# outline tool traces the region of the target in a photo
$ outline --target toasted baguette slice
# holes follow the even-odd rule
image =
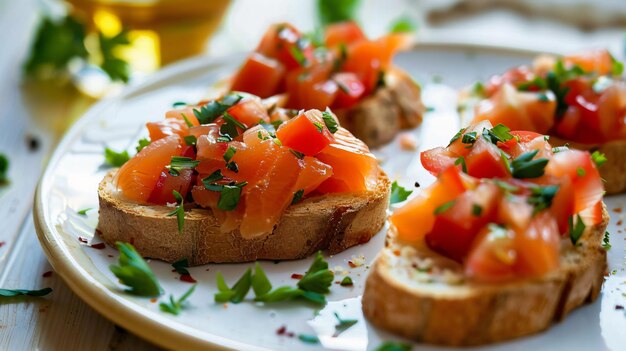
[[[571,148],[582,150],[587,150],[591,152],[598,151],[606,155],[607,161],[598,168],[601,176],[605,181],[604,186],[607,194],[616,194],[626,191],[626,140],[616,140],[598,145],[592,145],[576,143],[571,141],[564,140],[557,137],[550,137],[550,143],[554,146],[560,146],[567,145]]]
[[[560,266],[557,270],[541,277],[500,284],[481,284],[463,280],[461,265],[423,247],[403,245],[395,240],[391,231],[385,247],[375,260],[367,280],[362,302],[365,316],[376,326],[411,339],[428,343],[453,346],[465,346],[486,344],[515,338],[544,330],[554,322],[563,319],[570,311],[583,304],[597,299],[607,268],[606,253],[601,244],[609,218],[608,213],[604,207],[602,222],[586,229],[577,246],[572,245],[568,237],[562,240]],[[420,272],[419,268],[429,269],[429,273]]]
[[[365,98],[356,105],[348,109],[334,110],[342,126],[349,130],[353,135],[364,142],[370,147],[374,148],[390,142],[398,133],[402,129],[410,129],[418,126],[422,121],[425,108],[421,99],[421,89],[407,73],[398,69],[387,71],[385,78],[385,86],[379,89],[372,95]]]
[[[146,206],[133,203],[120,198],[113,183],[115,169],[106,175],[99,185],[99,223],[96,231],[109,246],[119,241],[132,243],[142,256],[158,259],[171,263],[186,258],[190,265],[227,262],[246,262],[264,259],[271,260],[286,260],[303,258],[319,250],[327,250],[332,255],[355,245],[367,242],[384,226],[389,199],[390,183],[384,172],[379,171],[376,189],[364,194],[332,194],[308,198],[288,208],[272,233],[266,237],[255,239],[243,239],[238,231],[226,233],[221,232],[219,223],[210,210],[195,208],[186,211],[183,233],[178,232],[176,217],[167,216],[173,209],[165,206]]]

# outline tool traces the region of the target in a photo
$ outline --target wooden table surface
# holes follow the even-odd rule
[[[71,116],[85,110],[93,101],[87,98],[76,99],[67,88],[56,88],[42,95],[41,87],[35,84],[22,82],[21,65],[28,50],[31,36],[37,22],[36,0],[0,1],[0,116],[0,152],[10,156],[10,183],[0,189],[0,288],[38,289],[51,286],[53,293],[44,298],[18,298],[0,302],[0,350],[146,350],[159,348],[116,326],[93,310],[72,293],[65,284],[52,270],[39,244],[33,225],[32,206],[35,187],[44,166],[62,132],[71,122]],[[282,0],[259,1],[251,0],[240,0],[234,2],[220,31],[209,46],[209,52],[221,55],[252,48],[267,24],[278,21],[289,21],[307,29],[313,26],[313,1],[297,2]],[[367,2],[361,13],[362,22],[370,32],[381,33],[392,19],[403,13],[415,14],[417,1],[395,0],[390,5],[389,1]],[[609,30],[602,35],[587,35],[588,39],[597,45],[621,48],[622,43],[617,41],[615,32]],[[564,49],[583,47],[580,31],[564,29],[571,40],[563,40]],[[424,33],[441,33],[442,37],[456,36],[454,30],[423,28]],[[477,31],[473,37],[494,44],[497,40]],[[519,34],[519,28],[513,28],[512,33]],[[468,39],[467,29],[460,29]],[[241,23],[247,23],[242,31]]]

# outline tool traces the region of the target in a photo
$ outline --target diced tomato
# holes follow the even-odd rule
[[[365,91],[365,88],[363,84],[354,73],[337,73],[332,76],[332,80],[336,83],[339,89],[338,90],[333,104],[333,108],[349,108],[355,105],[363,95]]]
[[[192,184],[193,170],[189,169],[182,169],[177,176],[170,174],[168,170],[164,168],[154,188],[147,201],[154,204],[163,205],[170,203],[177,203],[173,193],[174,190],[178,192],[185,198]]]
[[[301,34],[293,25],[282,23],[270,27],[265,34],[256,51],[269,57],[278,59],[285,67],[288,71],[295,68],[307,65],[309,63],[313,62],[313,53],[314,49],[308,40],[302,38]]]
[[[247,59],[233,79],[231,90],[236,91],[240,91],[249,93],[265,98],[276,94],[286,72],[283,64],[274,59],[266,57],[258,53],[252,53]]]
[[[489,183],[481,183],[476,189],[468,190],[455,199],[453,205],[448,209],[437,215],[432,230],[426,234],[425,238],[430,248],[460,262],[465,258],[476,235],[480,229],[493,220],[496,213],[498,200],[500,193],[496,185]]]
[[[388,63],[389,62],[382,62],[382,56],[381,47],[379,43],[372,41],[361,41],[350,47],[348,54],[343,66],[344,71],[353,73],[357,76],[358,80],[362,82],[365,90],[365,94],[368,94],[375,89],[380,75]]]
[[[569,140],[575,139],[577,130],[580,124],[581,118],[581,114],[579,109],[573,106],[568,106],[568,107],[564,114],[561,118],[557,123],[555,129],[556,133],[560,136]]]
[[[522,230],[526,228],[532,216],[533,210],[532,206],[527,202],[527,198],[523,196],[515,196],[511,195],[506,197],[500,202],[498,210],[498,223],[502,223],[515,230]]]
[[[244,124],[249,127],[253,126],[261,122],[265,123],[269,123],[269,116],[266,109],[260,101],[256,99],[252,98],[240,102],[233,106],[228,109],[227,112],[240,122]]]
[[[559,264],[559,246],[560,236],[557,223],[552,215],[547,211],[543,211],[534,215],[527,228],[517,230],[515,237],[515,244],[517,256],[516,267],[516,272],[522,276],[541,276],[557,268]]]
[[[477,236],[468,255],[465,265],[465,274],[473,280],[491,283],[508,281],[516,277],[515,266],[517,256],[515,248],[515,233],[513,230],[501,227],[492,224],[483,228]]]
[[[552,204],[550,207],[550,211],[554,216],[557,222],[560,234],[564,234],[568,232],[569,226],[568,222],[570,217],[574,214],[575,202],[575,190],[573,187],[572,182],[568,177],[558,178],[559,188],[555,196],[552,200]]]
[[[539,137],[543,137],[543,135],[538,133],[527,131],[512,131],[509,133],[515,137],[505,142],[498,142],[497,146],[504,151],[513,158],[517,157],[517,156],[526,151],[526,148],[520,145],[528,143]]]
[[[338,88],[336,83],[328,81],[332,67],[330,63],[324,64],[321,63],[312,67],[296,69],[288,73],[286,79],[286,87],[288,94],[288,98],[287,107],[299,109],[324,109],[331,105],[337,93]]]
[[[438,147],[433,149],[427,150],[420,153],[420,160],[422,165],[427,171],[433,175],[437,175],[444,170],[454,165],[459,156],[454,153],[443,147]],[[461,167],[460,165],[457,167]]]
[[[308,111],[280,125],[276,133],[276,135],[283,145],[309,156],[314,156],[323,149],[334,141],[334,137],[326,127],[321,117],[321,111]]]
[[[505,162],[505,157],[496,146],[484,138],[480,137],[475,142],[469,154],[465,157],[465,161],[467,168],[467,173],[472,176],[480,178],[497,178],[510,176],[510,171]]]
[[[567,150],[556,153],[545,168],[546,174],[552,175],[558,177],[569,177],[572,182],[574,193],[574,214],[586,209],[594,206],[601,201],[604,191],[601,179],[599,173],[588,152],[576,150]]]
[[[399,239],[406,241],[413,242],[423,239],[427,233],[431,231],[435,222],[435,216],[434,212],[436,208],[454,199],[466,190],[464,183],[458,171],[455,167],[450,167],[442,172],[435,183],[424,190],[402,207],[398,209],[390,216],[390,220],[397,230]]]
[[[600,201],[595,205],[584,210],[579,213],[580,216],[584,223],[587,227],[592,226],[599,223],[603,220],[603,202]]]
[[[614,82],[612,85],[603,91],[598,101],[598,116],[600,123],[600,128],[604,136],[603,140],[625,139],[623,133],[626,129],[626,84],[623,82]]]
[[[475,138],[479,138],[483,133],[484,129],[492,129],[493,125],[487,120],[486,120],[475,123],[473,123],[461,131],[460,130],[461,135],[457,138],[455,134],[456,140],[452,141],[447,147],[448,150],[452,152],[457,156],[467,156],[471,149],[471,145],[463,142],[463,136],[471,133],[475,133]]]
[[[362,31],[358,24],[352,21],[347,21],[345,22],[341,22],[328,25],[325,29],[325,43],[327,47],[332,48],[344,44],[347,46],[353,43],[366,39],[365,35]]]
[[[566,56],[563,59],[566,65],[577,65],[583,69],[587,73],[593,72],[600,75],[606,75],[612,72],[613,59],[611,55],[608,51],[603,49],[604,50],[593,50]]]
[[[171,162],[171,157],[180,155],[182,140],[178,135],[171,135],[153,142],[144,148],[136,155],[123,165],[118,171],[115,176],[114,183],[126,198],[139,203],[146,203],[157,183],[161,175],[161,171]]]
[[[485,87],[486,93],[488,97],[493,95],[502,88],[503,85],[508,84],[515,86],[533,80],[534,75],[530,68],[526,66],[521,66],[509,70],[502,75],[496,75],[490,78]]]

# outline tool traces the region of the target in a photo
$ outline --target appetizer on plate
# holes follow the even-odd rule
[[[97,229],[102,239],[110,244],[120,241],[132,243],[143,256],[173,262],[185,258],[193,265],[215,262],[240,262],[267,259],[277,260],[302,258],[321,249],[334,253],[367,241],[380,230],[385,221],[390,187],[388,179],[365,144],[339,125],[331,111],[308,110],[289,117],[288,111],[273,107],[269,113],[262,100],[252,95],[231,93],[217,100],[168,112],[163,121],[147,123],[151,142],[120,168],[109,172],[99,185],[100,217]]]
[[[599,294],[607,266],[603,242],[609,217],[603,202],[603,187],[594,156],[586,151],[551,146],[543,135],[525,131],[511,131],[503,125],[492,126],[487,120],[461,130],[448,145],[421,153],[423,166],[438,177],[436,181],[392,214],[386,246],[375,260],[366,284],[363,300],[364,315],[375,325],[406,337],[429,343],[452,345],[477,345],[515,338],[544,330],[580,305],[595,300]]]
[[[329,107],[336,113],[341,124],[370,147],[376,147],[387,143],[393,139],[400,129],[415,127],[421,123],[424,106],[421,101],[420,87],[403,71],[392,65],[392,59],[397,51],[412,44],[412,37],[408,34],[393,33],[374,40],[368,39],[355,22],[344,22],[327,26],[322,36],[304,36],[291,24],[275,24],[268,29],[257,48],[246,60],[232,79],[230,90],[252,93],[264,98],[280,94],[280,105],[291,109],[325,109]]]
[[[512,69],[502,75],[492,77],[486,84],[476,83],[474,87],[463,94],[461,106],[474,105],[473,122],[487,120],[494,124],[501,123],[518,130],[527,130],[549,135],[553,145],[568,145],[573,148],[593,151],[597,150],[606,155],[607,161],[600,169],[602,178],[606,180],[605,188],[608,194],[623,192],[626,188],[626,104],[626,82],[622,79],[623,64],[615,60],[607,50],[598,50],[575,55],[560,57],[544,55],[537,58],[530,67],[523,66]]]

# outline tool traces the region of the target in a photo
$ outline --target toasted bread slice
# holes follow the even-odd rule
[[[571,148],[582,150],[587,150],[591,152],[598,151],[606,155],[607,161],[598,168],[601,176],[605,181],[604,185],[606,194],[616,194],[626,191],[626,140],[615,140],[603,144],[595,145],[582,144],[561,139],[557,137],[550,137],[550,143],[554,146],[560,146],[567,145]]]
[[[388,71],[385,77],[385,86],[380,88],[372,95],[365,98],[356,105],[348,109],[334,110],[342,126],[349,130],[353,135],[364,142],[370,147],[378,147],[391,141],[401,129],[410,129],[418,126],[422,121],[425,108],[421,99],[421,89],[407,73],[398,69]]]
[[[167,216],[173,209],[165,206],[145,206],[126,201],[118,195],[112,180],[116,170],[111,170],[101,182],[98,190],[100,207],[97,231],[101,238],[110,245],[118,241],[131,242],[142,256],[173,262],[186,258],[190,265],[227,262],[246,262],[264,259],[271,260],[286,260],[303,258],[319,250],[327,250],[332,255],[355,245],[367,242],[384,226],[389,199],[390,183],[384,172],[379,171],[376,189],[363,194],[331,194],[311,197],[288,207],[272,233],[265,237],[254,239],[243,239],[238,231],[224,233],[220,231],[220,225],[210,210],[198,208],[186,209],[184,227],[181,234],[178,230],[176,217]]]
[[[563,319],[570,311],[583,304],[597,299],[607,268],[606,253],[601,244],[609,218],[605,206],[601,223],[586,229],[577,246],[572,245],[568,237],[562,240],[560,266],[557,270],[541,277],[500,284],[483,284],[463,280],[463,271],[461,265],[423,247],[403,245],[395,240],[391,231],[386,246],[376,259],[367,280],[362,302],[364,314],[374,325],[411,339],[428,343],[455,346],[465,346],[485,344],[515,338],[544,330],[554,322]]]

